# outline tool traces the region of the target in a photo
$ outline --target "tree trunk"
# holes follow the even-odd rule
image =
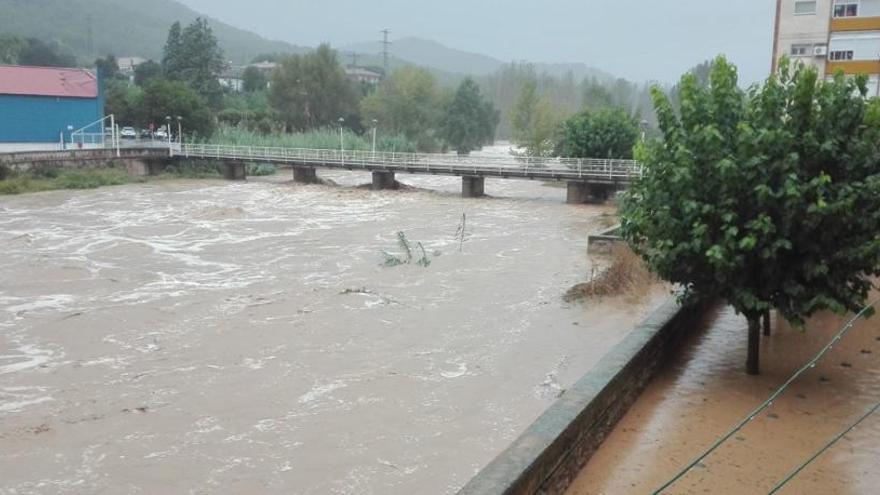
[[[749,318],[748,345],[747,364],[746,362],[747,372],[750,375],[759,375],[760,373],[759,359],[760,337],[760,316]]]
[[[771,325],[770,310],[767,310],[763,316],[763,334],[768,337],[771,336]]]

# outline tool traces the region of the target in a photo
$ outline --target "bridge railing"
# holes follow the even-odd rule
[[[373,170],[384,167],[396,171],[464,173],[468,171],[479,174],[489,171],[503,172],[504,170],[533,171],[538,175],[554,174],[566,177],[600,177],[615,180],[630,180],[641,175],[641,168],[638,163],[632,160],[602,159],[571,159],[528,157],[481,157],[446,154],[432,154],[350,150],[343,151],[339,150],[246,146],[209,144],[182,144],[175,152],[179,156],[206,159],[226,159],[258,162],[263,161],[356,169],[360,168]]]

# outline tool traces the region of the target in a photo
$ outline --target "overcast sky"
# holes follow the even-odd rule
[[[504,61],[525,60],[540,62],[581,62],[632,80],[674,81],[687,69],[722,52],[739,66],[741,80],[748,83],[763,79],[769,71],[775,1],[768,0],[435,0],[428,2],[416,0],[181,0],[195,9],[236,26],[254,31],[266,37],[308,46],[327,41],[336,46],[377,39],[379,30],[386,27],[392,30],[391,38],[413,36],[434,40],[451,47],[490,55]]]

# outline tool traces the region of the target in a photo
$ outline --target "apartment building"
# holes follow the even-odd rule
[[[869,74],[869,94],[876,96],[880,93],[880,0],[777,0],[777,9],[774,40],[773,71],[777,70],[779,58],[786,54],[794,62],[800,62],[817,67],[819,71],[829,77],[839,70],[848,75]]]

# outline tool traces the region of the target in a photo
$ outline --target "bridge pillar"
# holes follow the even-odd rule
[[[394,172],[384,171],[372,171],[372,189],[375,190],[398,189],[398,185],[396,181]]]
[[[476,198],[484,196],[484,184],[485,180],[484,177],[472,176],[462,176],[462,198]]]
[[[293,178],[294,182],[298,183],[307,184],[314,184],[318,183],[318,180],[315,168],[310,167],[294,166],[293,169]]]
[[[228,161],[222,164],[223,175],[225,179],[238,181],[242,180],[246,180],[247,176],[246,164],[244,162]]]
[[[589,200],[590,189],[588,184],[584,182],[567,182],[567,195],[566,202],[569,204],[583,204],[588,202]]]

